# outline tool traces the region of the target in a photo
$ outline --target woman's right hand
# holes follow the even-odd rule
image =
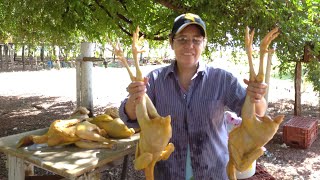
[[[148,82],[148,78],[144,78],[144,79],[143,83],[142,81],[134,81],[129,84],[127,88],[126,87],[128,94],[129,92],[129,99],[130,99],[135,103],[139,102],[145,93],[146,91],[146,85]]]
[[[147,79],[145,76],[144,81],[134,81],[130,83],[126,89],[129,94],[129,96],[125,106],[125,110],[128,117],[132,120],[136,119],[136,115],[135,110],[136,104],[138,104],[142,99],[142,98],[146,92],[146,85],[148,82],[148,77]]]

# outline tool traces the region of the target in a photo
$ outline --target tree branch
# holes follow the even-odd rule
[[[149,36],[142,32],[139,33],[139,36],[145,36],[143,37],[147,39],[158,40],[164,40],[168,38],[165,36],[159,36],[160,32],[161,34],[160,29],[153,37]],[[99,0],[95,0],[96,4],[104,11],[105,11],[108,16],[116,22],[115,18],[107,9]],[[124,22],[129,24],[129,26],[132,26],[134,24],[132,20],[129,19],[125,16],[119,13],[116,14],[118,18],[124,21]],[[116,24],[119,28],[122,31],[129,36],[132,37],[132,33],[126,29],[118,22]],[[126,10],[126,7],[122,0],[119,0],[119,1]]]
[[[132,20],[129,19],[124,16],[124,15],[117,13],[117,15],[118,17],[131,25],[133,24]]]
[[[191,8],[183,5],[184,4],[179,4],[177,1],[173,0],[155,0],[155,2],[160,4],[166,7],[167,7],[167,8],[179,13],[191,12]]]
[[[95,0],[96,4],[103,10],[104,10],[111,19],[114,19],[110,12],[98,1],[100,0]]]
[[[105,11],[108,16],[112,19],[114,20],[115,19],[112,15],[103,4],[100,3],[99,0],[95,0],[96,4],[104,11]],[[132,36],[132,34],[118,23],[115,24],[126,34],[130,36]],[[119,15],[117,12],[117,16],[119,17]],[[131,23],[126,21],[128,23],[132,24],[132,21]],[[124,19],[128,19],[126,18],[123,16]]]
[[[127,11],[127,6],[126,8],[125,1],[123,0],[119,0],[120,4],[122,4],[123,8]]]

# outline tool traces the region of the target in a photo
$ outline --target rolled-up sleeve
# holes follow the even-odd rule
[[[119,109],[119,115],[121,120],[130,128],[138,128],[139,126],[138,121],[134,121],[129,119],[125,111],[125,105],[128,99],[129,98],[125,98],[121,103]]]
[[[226,80],[224,80],[228,83],[225,83],[224,90],[226,93],[225,103],[228,108],[234,112],[239,116],[241,115],[241,112],[242,106],[244,102],[246,94],[246,88],[243,87],[240,83],[236,77],[235,77],[230,73],[226,73]]]

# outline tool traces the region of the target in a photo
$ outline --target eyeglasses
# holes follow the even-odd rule
[[[172,39],[178,43],[178,44],[183,45],[184,45],[190,42],[191,41],[194,45],[199,46],[204,40],[204,38],[202,37],[193,37],[192,39],[182,36],[180,37],[179,37]]]

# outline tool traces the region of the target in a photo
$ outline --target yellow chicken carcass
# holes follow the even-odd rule
[[[83,120],[89,118],[89,115],[90,111],[86,108],[81,106],[79,107],[72,113],[68,119],[76,119]]]
[[[33,144],[42,144],[47,143],[48,146],[61,146],[75,143],[74,144],[81,148],[109,148],[113,147],[113,141],[110,140],[104,137],[108,134],[106,134],[105,130],[101,129],[97,126],[85,120],[80,120],[86,117],[89,112],[86,108],[80,107],[70,117],[77,117],[81,119],[76,119],[56,120],[51,124],[47,132],[43,135],[31,135],[24,137],[18,142],[17,147],[27,146]]]
[[[255,113],[255,104],[251,102],[250,97],[246,96],[244,104],[241,111],[242,122],[240,126],[232,130],[229,135],[228,145],[229,155],[229,161],[227,167],[227,173],[230,180],[236,180],[236,170],[241,172],[247,170],[254,161],[260,157],[264,153],[262,147],[271,140],[274,135],[277,131],[281,122],[283,121],[284,116],[282,115],[276,117],[272,120],[269,116],[257,117]],[[273,40],[279,35],[278,28],[276,28],[271,31],[265,36],[261,42],[260,47],[260,58],[259,71],[257,75],[255,74],[253,65],[252,60],[252,46],[254,31],[249,35],[249,28],[246,29],[245,43],[248,57],[249,61],[249,68],[250,76],[249,81],[262,82],[264,79],[263,62],[265,54],[268,52],[268,47],[272,40]]]
[[[170,115],[162,117],[158,114],[156,109],[147,94],[142,97],[141,101],[136,104],[136,114],[139,125],[141,129],[139,142],[138,142],[136,151],[135,156],[134,166],[136,170],[140,170],[144,169],[145,175],[147,180],[154,180],[154,167],[157,161],[164,160],[168,159],[171,154],[174,150],[174,145],[169,142],[172,136],[171,119]],[[118,59],[123,63],[127,70],[132,81],[143,81],[142,73],[139,66],[138,53],[143,52],[140,50],[138,50],[140,41],[139,37],[139,29],[137,26],[136,32],[133,33],[133,40],[132,47],[133,57],[135,62],[136,72],[136,77],[134,77],[118,44],[115,47],[113,44],[114,52]]]
[[[118,107],[112,106],[108,106],[110,107],[107,107],[104,113],[105,114],[110,115],[113,119],[118,118],[120,118],[119,114],[119,110]],[[138,127],[133,128],[131,129],[130,127],[130,129],[131,133],[128,134],[131,134],[133,132],[132,129],[134,130],[134,133],[140,132],[140,128]],[[122,123],[123,121],[119,119],[118,119],[116,120],[119,121],[119,124],[124,124]],[[117,123],[118,125],[118,122]]]
[[[50,125],[49,129],[46,134],[38,136],[39,135],[30,135],[23,138],[19,141],[17,147],[27,146],[33,144],[42,144],[46,143],[50,146],[61,146],[75,143],[74,144],[81,148],[109,148],[113,147],[114,142],[104,137],[108,134],[102,129],[101,129],[96,125],[89,122],[85,120],[80,121],[79,119],[73,119],[69,120],[56,120]]]
[[[111,141],[103,136],[107,136],[107,132],[103,129],[100,129],[98,126],[87,121],[83,121],[79,123],[78,123],[76,127],[76,135],[80,138],[86,140],[100,142],[107,142],[111,143]]]
[[[89,149],[104,148],[110,148],[114,147],[115,142],[107,138],[106,139],[107,133],[104,129],[99,128],[97,125],[93,124],[87,120],[91,120],[89,119],[86,120],[77,124],[76,129],[76,135],[82,139],[76,142],[75,141],[75,145],[81,148]]]
[[[119,109],[117,107],[111,106],[107,108],[106,109],[104,113],[105,114],[109,115],[113,118],[120,118],[119,113]]]
[[[76,125],[81,121],[78,119],[71,119],[67,120],[55,120],[50,126],[47,132],[43,135],[30,135],[22,138],[18,143],[17,147],[27,146],[33,144],[40,144],[47,143],[49,147],[50,146],[64,145],[73,143],[80,140],[80,139],[76,134]]]
[[[133,128],[128,128],[120,118],[113,118],[109,115],[106,114],[102,114],[92,118],[92,120],[90,120],[90,123],[94,124],[103,129],[107,132],[108,136],[114,138],[127,138],[132,136],[135,132]]]

